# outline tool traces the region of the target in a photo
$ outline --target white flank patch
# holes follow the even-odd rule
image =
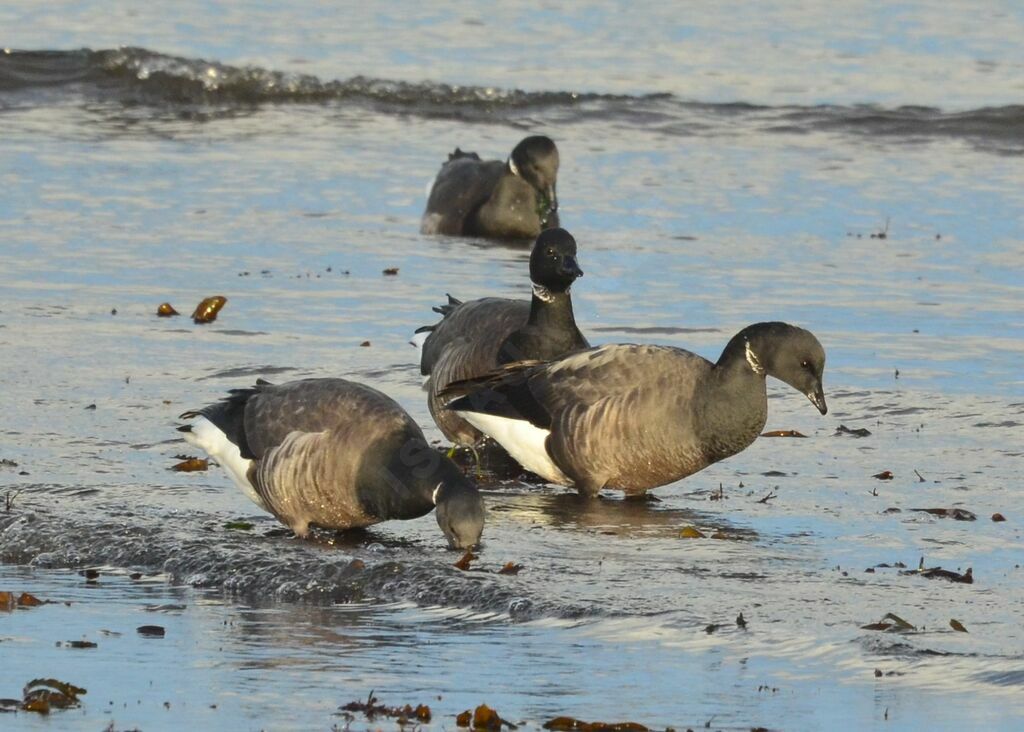
[[[424,344],[427,339],[432,333],[432,331],[423,331],[413,335],[409,343],[416,348],[417,354],[417,364],[422,363],[422,353]],[[428,383],[430,379],[430,374],[422,375],[422,385],[424,390],[428,390]]]
[[[191,432],[182,433],[187,442],[203,450],[225,468],[234,482],[247,496],[264,510],[268,510],[265,504],[248,479],[247,474],[252,461],[241,456],[239,447],[228,439],[224,432],[203,416],[198,416],[191,424]]]
[[[567,484],[569,480],[555,465],[548,454],[545,445],[546,438],[550,435],[550,431],[539,428],[524,420],[519,420],[474,412],[456,411],[458,415],[499,443],[510,455],[526,469],[539,475],[552,482]]]
[[[429,213],[424,215],[421,221],[421,233],[425,235],[437,235],[442,221],[443,221],[443,216],[438,213]]]
[[[416,348],[418,361],[421,359],[423,347],[426,340],[431,335],[432,331],[422,331],[414,334],[410,340],[409,343]]]

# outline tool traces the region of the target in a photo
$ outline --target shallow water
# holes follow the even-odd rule
[[[0,520],[0,587],[71,602],[0,615],[0,696],[15,696],[29,678],[53,675],[89,688],[82,709],[59,714],[65,728],[142,727],[329,728],[338,706],[375,692],[386,704],[429,703],[442,724],[481,701],[532,725],[554,716],[724,728],[1017,728],[1024,719],[1022,537],[1017,512],[1024,418],[1022,293],[1024,182],[1019,9],[904,3],[884,18],[855,4],[840,16],[774,6],[743,32],[729,30],[728,9],[692,11],[684,21],[642,13],[557,11],[540,4],[485,17],[473,6],[354,12],[345,24],[325,21],[318,5],[196,2],[176,24],[150,10],[84,14],[68,3],[62,17],[0,2],[0,27],[15,28],[14,49],[96,49],[78,53],[0,55],[0,216],[4,267],[0,268],[0,459],[0,494],[21,491]],[[781,384],[772,385],[768,429],[797,429],[809,439],[762,439],[744,453],[656,493],[661,503],[629,505],[613,495],[587,505],[559,488],[498,481],[485,485],[489,514],[479,571],[457,571],[432,518],[383,525],[334,543],[295,541],[235,490],[222,472],[182,474],[167,470],[187,448],[174,431],[176,415],[257,378],[345,375],[386,390],[435,438],[408,338],[445,296],[526,295],[523,248],[417,235],[427,181],[454,145],[499,158],[528,130],[552,134],[563,154],[559,188],[563,224],[577,236],[585,276],[573,290],[578,321],[593,342],[638,341],[685,346],[713,359],[734,331],[755,320],[782,319],[811,328],[827,347],[827,418]],[[163,300],[185,313],[211,293],[229,298],[215,324],[154,317]],[[917,565],[974,571],[971,586],[901,574],[878,563]],[[907,635],[861,629],[892,611],[919,628]],[[965,507],[978,519],[961,523],[910,509]],[[165,639],[138,639],[135,626],[165,624]],[[102,567],[99,586],[87,585],[74,569]],[[53,645],[82,636],[100,645],[87,651]],[[687,525],[727,538],[681,539]],[[20,714],[3,722],[33,729],[46,723]],[[835,436],[838,425],[871,430],[870,437]],[[525,565],[517,577],[493,573],[508,560]],[[224,528],[236,518],[254,522],[251,533]]]

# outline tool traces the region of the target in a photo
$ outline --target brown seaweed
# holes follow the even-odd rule
[[[196,307],[191,316],[195,324],[203,324],[212,322],[216,319],[219,312],[228,300],[223,296],[218,295],[203,299]]]

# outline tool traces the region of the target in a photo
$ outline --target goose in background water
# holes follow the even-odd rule
[[[232,389],[224,400],[180,416],[192,423],[178,428],[190,444],[202,449],[222,465],[239,488],[260,507],[274,515],[299,536],[307,536],[311,526],[336,530],[366,527],[383,521],[415,519],[436,508],[436,519],[451,548],[464,549],[479,543],[484,521],[484,506],[479,492],[454,463],[430,447],[414,420],[390,397],[368,386],[338,378],[315,378],[274,385],[259,380],[254,388]]]
[[[553,141],[545,136],[532,136],[524,139],[514,148],[507,161],[494,160],[484,161],[475,153],[462,151],[457,148],[443,165],[432,185],[421,223],[421,233],[472,236],[508,239],[534,239],[544,229],[558,226],[556,183],[559,164],[558,150]]]
[[[763,430],[767,416],[766,375],[782,380],[809,398],[823,415],[827,410],[822,383],[825,353],[817,338],[808,331],[779,321],[749,325],[732,338],[716,363],[679,348],[648,345],[608,345],[576,353],[548,363],[515,363],[484,377],[452,384],[440,396],[454,412],[497,441],[524,467],[554,483],[574,486],[582,495],[593,496],[605,487],[636,495],[680,479],[747,448]]]

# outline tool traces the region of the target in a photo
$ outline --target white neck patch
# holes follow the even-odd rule
[[[518,177],[522,177],[520,172],[518,168],[513,159],[509,156],[508,162],[508,166],[510,171],[514,176]]]
[[[765,370],[751,346],[748,340],[745,344],[745,351],[746,359],[754,372],[759,375],[765,375]]]
[[[555,298],[554,294],[547,288],[541,285],[534,283],[532,286],[533,295],[543,302],[552,302]]]
[[[432,494],[432,503],[436,506],[437,504],[438,494],[442,486],[442,482],[439,482],[435,488]]]

